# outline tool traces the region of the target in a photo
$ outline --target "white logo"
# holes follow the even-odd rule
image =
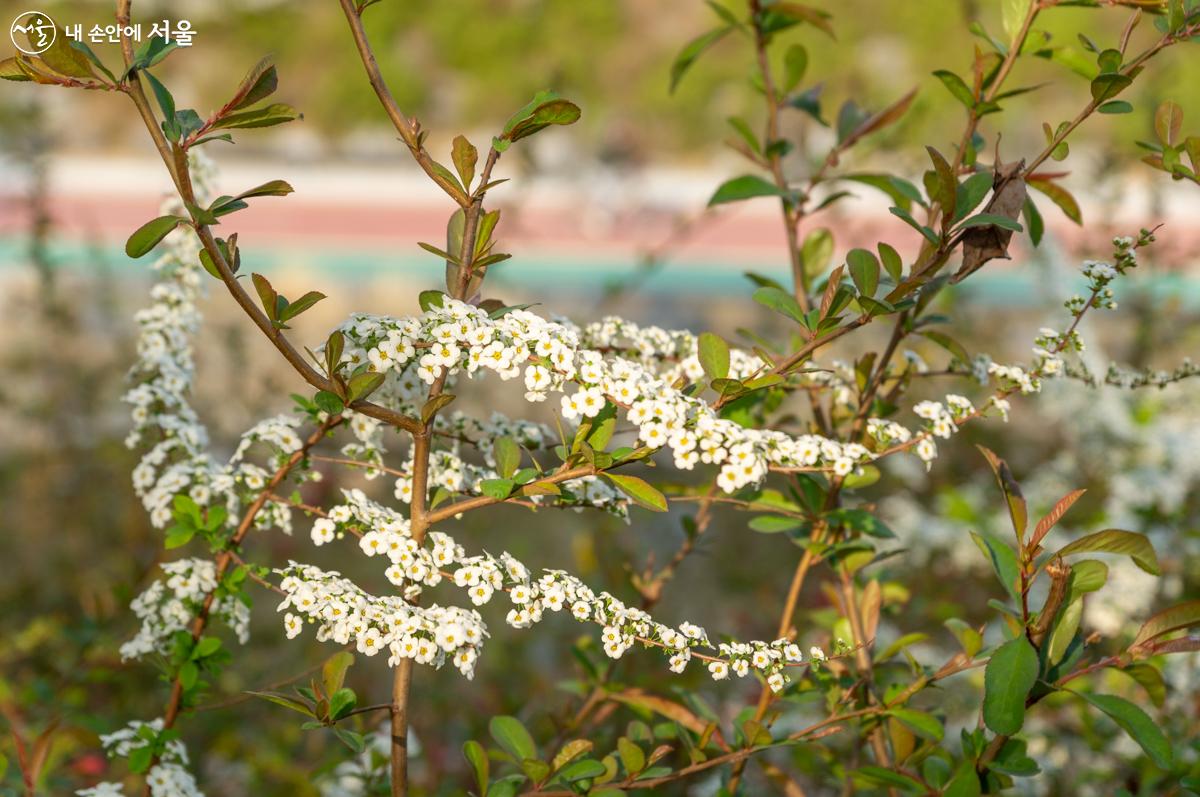
[[[29,55],[38,55],[49,49],[54,43],[57,33],[57,28],[49,16],[39,11],[28,11],[16,17],[10,29],[10,38],[19,51]]]

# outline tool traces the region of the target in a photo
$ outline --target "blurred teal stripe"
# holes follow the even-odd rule
[[[283,247],[270,250],[257,249],[244,254],[243,270],[278,273],[288,268],[301,268],[339,279],[354,281],[401,275],[415,280],[441,274],[442,263],[419,251],[410,255],[391,252],[346,251],[332,248],[293,250]],[[494,268],[491,278],[499,286],[532,286],[539,290],[569,292],[598,291],[636,276],[639,267],[630,260],[572,254],[564,257],[518,256]],[[786,269],[769,263],[694,259],[669,261],[646,277],[640,288],[647,292],[714,296],[745,293],[750,285],[742,274],[749,269],[786,280]],[[975,301],[993,305],[1016,306],[1027,304],[1048,275],[1040,266],[976,275],[959,290]],[[1200,276],[1143,272],[1117,291],[1119,303],[1123,291],[1127,299],[1133,292],[1156,301],[1178,300],[1186,309],[1200,309]],[[79,271],[99,261],[120,273],[127,268],[131,274],[144,273],[152,257],[137,261],[127,258],[118,248],[97,249],[76,241],[53,241],[48,246],[50,260],[55,266]],[[20,268],[27,261],[26,241],[19,237],[0,237],[0,270]],[[1071,280],[1083,288],[1082,277]]]

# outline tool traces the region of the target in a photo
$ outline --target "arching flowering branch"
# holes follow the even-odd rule
[[[769,49],[801,25],[828,30],[828,15],[799,2],[711,6],[722,26],[689,47],[672,75],[676,80],[708,45],[731,31],[750,32],[768,105],[763,137],[738,119],[739,151],[772,178],[736,177],[717,190],[711,204],[772,196],[784,212],[793,285],[758,275],[755,299],[789,320],[790,341],[780,345],[749,331],[753,349],[732,348],[718,336],[642,326],[613,316],[585,326],[501,304],[483,293],[487,270],[508,256],[494,250],[499,212],[483,207],[501,153],[530,134],[580,118],[576,105],[544,92],[505,123],[484,155],[462,135],[450,145],[453,170],[435,161],[422,126],[397,106],[370,49],[362,18],[371,1],[339,0],[368,80],[415,162],[453,200],[445,248],[422,244],[446,264],[446,292],[425,291],[415,317],[353,315],[311,352],[293,342],[288,323],[324,297],[315,290],[289,301],[260,274],[243,287],[237,237],[217,238],[216,224],[261,197],[291,193],[283,180],[216,197],[193,150],[236,129],[288,122],[299,114],[285,105],[255,106],[277,88],[274,67],[262,61],[213,115],[182,109],[154,71],[171,49],[161,38],[133,48],[130,0],[118,0],[125,72],[90,86],[81,58],[108,72],[83,49],[16,64],[20,76],[69,87],[112,88],[130,96],[175,186],[179,201],[131,235],[126,252],[141,257],[176,229],[151,308],[141,314],[131,444],[149,447],[134,475],[136,491],[169,548],[206,542],[216,558],[180,557],[133,604],[143,628],[122,652],[160,659],[173,691],[160,722],[132,725],[104,741],[159,793],[197,794],[173,725],[227,655],[212,630],[222,623],[241,640],[246,630],[245,579],[281,592],[286,636],[314,624],[319,636],[371,656],[385,650],[393,667],[389,702],[320,716],[322,726],[376,708],[390,713],[385,738],[392,795],[408,794],[408,721],[413,665],[450,663],[471,678],[489,632],[475,608],[428,603],[428,590],[453,584],[476,607],[506,594],[509,626],[525,629],[560,611],[598,628],[611,665],[636,645],[660,650],[675,673],[697,658],[716,682],[754,673],[764,688],[730,741],[662,696],[642,709],[671,717],[688,762],[666,768],[670,744],[644,752],[640,740],[620,736],[614,755],[587,758],[597,741],[572,740],[545,762],[520,724],[498,717],[493,732],[504,756],[466,747],[481,793],[556,793],[653,788],[728,763],[736,792],[743,763],[756,753],[854,725],[853,755],[838,760],[838,779],[917,793],[998,791],[1028,760],[1018,733],[1024,713],[1051,691],[1123,659],[1109,655],[1077,668],[1079,610],[1069,585],[1097,581],[1094,565],[1074,572],[1064,559],[1089,551],[1129,553],[1147,570],[1158,566],[1147,541],[1133,532],[1098,531],[1049,554],[1039,548],[1064,505],[1029,535],[1011,474],[992,456],[1014,523],[1016,548],[981,536],[1011,604],[999,616],[1007,641],[985,652],[979,631],[960,632],[961,651],[940,667],[888,664],[907,644],[874,650],[882,609],[903,602],[862,566],[886,532],[854,490],[880,475],[874,462],[906,450],[930,464],[941,440],[984,413],[1007,415],[1009,395],[1037,392],[1043,379],[1069,370],[1060,355],[1082,347],[1077,327],[1089,308],[1115,306],[1108,284],[1154,236],[1118,240],[1115,264],[1088,264],[1090,295],[1067,302],[1073,320],[1065,332],[1042,330],[1029,367],[973,360],[926,315],[939,292],[1007,253],[1014,232],[1040,239],[1040,217],[1025,193],[1026,182],[1069,207],[1053,176],[1034,171],[1091,112],[1122,110],[1112,102],[1154,54],[1197,33],[1200,12],[1171,2],[1150,49],[1126,59],[1136,15],[1115,47],[1098,49],[1084,114],[1048,131],[1048,146],[1031,164],[978,161],[989,150],[978,123],[1024,91],[1005,87],[1040,13],[1059,3],[1009,4],[1006,37],[976,50],[970,83],[943,69],[937,77],[967,109],[967,129],[949,158],[929,147],[931,169],[916,186],[900,176],[834,172],[856,143],[900,118],[914,94],[872,114],[849,102],[837,113],[836,141],[805,181],[788,177],[781,114],[792,108],[822,119],[816,93],[800,91],[809,56],[795,41],[778,57]],[[637,473],[655,457],[679,471],[704,470],[700,533],[725,505],[758,513],[751,530],[776,532],[805,549],[790,581],[774,641],[712,639],[698,624],[663,624],[648,611],[695,539],[689,537],[666,568],[635,581],[644,605],[636,608],[566,572],[460,544],[442,528],[465,513],[509,503],[528,508],[596,509],[633,520],[636,507],[666,511],[670,499]],[[249,429],[229,458],[214,455],[187,394],[194,377],[189,336],[197,329],[196,292],[204,272],[221,281],[236,303],[316,394],[298,399],[302,413],[270,417]],[[799,222],[844,196],[835,192],[810,211],[817,188],[837,178],[883,188],[923,244],[910,265],[885,241],[832,262],[833,238],[816,231],[801,243]],[[255,527],[289,529],[296,508],[315,517],[310,537],[319,546],[350,533],[366,555],[386,557],[387,594],[375,594],[336,572],[296,563],[277,569],[278,587],[246,566],[240,548]],[[337,425],[353,437],[324,461],[395,480],[390,498],[349,491],[333,506],[283,496],[283,481],[312,479],[310,451]],[[952,751],[941,748],[945,718],[909,707],[908,700],[942,677],[986,665],[981,727]],[[938,343],[995,390],[983,401],[952,391],[939,400],[904,402],[919,360],[893,365],[913,334]],[[537,421],[452,412],[456,391],[491,376],[552,417]],[[820,618],[804,616],[803,588],[818,572],[836,609],[834,656],[800,646]],[[883,349],[818,368],[816,353],[888,315],[896,322]],[[795,731],[780,731],[769,711],[788,692],[822,699],[829,716]],[[1129,659],[1192,644],[1162,637],[1185,626],[1153,617],[1126,653]],[[1125,726],[1164,770],[1162,742],[1124,714]],[[506,757],[519,772],[491,782],[487,762]],[[1042,608],[1033,606],[1031,584],[1043,574],[1051,581]],[[388,430],[402,431],[398,464],[387,459]],[[603,675],[579,715],[605,700]],[[964,260],[953,278],[940,273],[960,250]],[[802,419],[787,400],[800,395],[812,412]],[[914,770],[913,762],[935,761],[946,771]]]
[[[346,491],[345,500],[314,523],[311,538],[320,546],[347,532],[360,536],[359,546],[368,556],[385,555],[391,563],[384,574],[406,599],[373,598],[337,575],[294,564],[281,572],[281,586],[288,595],[278,610],[296,609],[302,614],[285,616],[285,627],[291,637],[300,631],[302,618],[319,623],[318,639],[330,638],[341,644],[355,643],[360,652],[371,654],[389,648],[393,667],[404,657],[439,667],[448,656],[470,678],[487,630],[477,613],[438,607],[423,609],[412,604],[425,588],[438,585],[444,579],[465,590],[474,606],[486,605],[498,591],[506,592],[514,606],[505,619],[513,628],[528,628],[542,620],[546,612],[569,611],[577,620],[603,626],[604,651],[617,660],[635,643],[663,649],[669,656],[672,671],[681,673],[693,656],[706,663],[714,679],[722,680],[731,672],[743,677],[753,670],[763,676],[773,689],[781,690],[788,681],[783,668],[803,662],[801,647],[785,638],[770,642],[712,643],[701,627],[685,622],[676,629],[657,622],[646,612],[626,605],[607,592],[596,593],[577,578],[559,570],[548,570],[535,579],[527,566],[506,553],[496,558],[487,553],[471,556],[450,536],[433,530],[427,533],[428,546],[414,539],[406,518],[367,499],[360,491]],[[826,655],[814,646],[809,654],[819,663]]]

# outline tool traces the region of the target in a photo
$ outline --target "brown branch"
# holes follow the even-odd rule
[[[194,211],[189,207],[190,226],[194,229],[204,249],[209,255],[228,291],[242,309],[304,380],[317,389],[338,392],[332,382],[310,365],[252,299],[236,278],[207,225],[199,222]],[[185,149],[169,142],[160,129],[142,87],[138,70],[131,70],[124,85],[124,90],[134,103],[185,205],[196,205]],[[366,401],[351,404],[353,410],[412,432],[418,425],[417,421],[394,410]],[[133,64],[132,43],[124,32],[130,21],[131,0],[117,0],[117,17],[122,33],[122,48],[126,69]]]
[[[781,212],[787,240],[793,278],[793,293],[802,310],[807,312],[810,307],[807,282],[798,237],[795,203],[783,167],[783,159],[775,142],[780,141],[779,126],[779,99],[767,51],[767,37],[763,32],[760,20],[762,13],[761,0],[750,0],[750,10],[754,35],[754,49],[767,103],[767,124],[764,151],[768,152],[767,160],[775,185],[784,196],[780,197]]]
[[[237,556],[236,550],[253,525],[254,521],[274,490],[307,455],[308,450],[319,443],[331,429],[343,421],[339,415],[324,422],[305,440],[300,449],[294,452],[277,469],[254,501],[247,509],[226,548],[217,557],[215,563],[215,577],[218,587],[206,594],[200,609],[194,617],[190,631],[193,643],[199,640],[207,627],[211,610],[224,575]],[[170,696],[164,710],[163,725],[164,730],[173,727],[181,711],[184,692],[181,678],[178,672],[173,679]],[[149,794],[148,781],[143,794]]]
[[[1166,34],[1146,50],[1122,66],[1120,74],[1128,76],[1163,49],[1179,42],[1186,41],[1200,33],[1200,23],[1195,23],[1178,31]],[[1043,150],[1025,169],[1026,176],[1040,166],[1071,133],[1097,110],[1099,106],[1113,98],[1109,97],[1099,102],[1093,99],[1084,108],[1065,128],[1056,132],[1052,139]]]
[[[509,501],[509,498],[494,498],[486,496],[475,496],[454,503],[437,510],[428,513],[427,522],[433,524],[447,520],[468,511]],[[542,485],[551,485],[591,475],[595,475],[600,472],[592,465],[587,465],[574,468],[560,470],[549,476],[536,480],[525,486]],[[414,482],[414,494],[417,488]]]
[[[362,24],[361,15],[352,0],[340,0],[340,4],[350,28],[354,42],[371,86],[393,125],[410,151],[414,159],[426,174],[446,192],[460,207],[467,208],[472,204],[472,200],[448,171],[438,169],[434,161],[423,146],[423,134],[419,122],[408,117],[399,107],[382,75]]]

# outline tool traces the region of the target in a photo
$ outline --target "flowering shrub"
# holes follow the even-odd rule
[[[712,6],[720,25],[685,47],[671,71],[676,84],[714,41],[736,32],[750,41],[765,109],[763,130],[734,118],[735,148],[756,170],[718,186],[710,206],[766,197],[779,201],[792,281],[755,275],[754,300],[787,323],[786,338],[746,329],[741,348],[715,334],[668,330],[612,316],[582,324],[488,298],[486,277],[510,255],[496,251],[500,212],[484,206],[501,155],[547,127],[574,123],[582,111],[553,92],[542,92],[509,119],[483,156],[463,135],[453,138],[450,168],[433,159],[422,127],[399,109],[375,63],[362,20],[372,1],[339,0],[370,84],[414,160],[454,203],[445,248],[420,244],[446,264],[445,290],[422,291],[416,317],[353,315],[311,349],[292,342],[289,323],[326,297],[316,290],[289,300],[258,273],[243,285],[238,237],[213,233],[253,199],[292,193],[283,179],[224,195],[203,150],[243,130],[290,122],[296,109],[267,101],[279,83],[270,61],[256,64],[225,105],[207,117],[183,108],[153,70],[176,48],[157,37],[136,48],[125,38],[119,75],[86,46],[62,36],[40,58],[20,55],[1,64],[6,79],[121,93],[132,100],[178,191],[163,213],[131,234],[125,252],[136,259],[163,245],[150,307],[138,313],[138,360],[131,372],[132,446],[145,451],[132,482],[166,548],[208,554],[177,559],[131,604],[141,628],[119,654],[157,663],[170,687],[162,718],[134,722],[101,740],[152,795],[199,795],[177,726],[234,658],[226,643],[247,644],[250,590],[275,591],[284,636],[312,633],[333,653],[309,687],[258,696],[305,716],[305,729],[330,729],[356,756],[338,768],[337,787],[349,793],[409,794],[409,713],[415,664],[452,667],[470,680],[496,634],[476,607],[507,601],[506,625],[523,631],[560,612],[591,628],[608,660],[655,655],[675,675],[699,668],[714,682],[760,681],[757,700],[730,722],[665,694],[614,688],[610,670],[594,667],[582,718],[610,699],[668,721],[627,731],[597,726],[584,737],[535,739],[517,717],[491,718],[492,750],[470,740],[463,748],[476,795],[615,795],[683,783],[714,770],[723,794],[759,793],[746,779],[751,759],[788,794],[803,793],[799,782],[892,793],[1001,794],[1038,774],[1026,717],[1071,700],[1115,721],[1150,765],[1137,770],[1142,794],[1195,786],[1196,746],[1167,736],[1136,701],[1097,691],[1101,671],[1119,670],[1156,689],[1164,656],[1200,649],[1184,630],[1200,623],[1200,603],[1178,603],[1099,639],[1081,629],[1085,600],[1106,588],[1108,565],[1086,554],[1122,555],[1149,575],[1161,572],[1155,549],[1142,532],[1103,528],[1064,543],[1051,535],[1081,491],[1069,492],[1032,526],[1019,483],[1001,457],[983,448],[1011,522],[1009,538],[982,529],[971,536],[999,583],[988,626],[947,621],[959,648],[936,664],[916,657],[917,633],[877,645],[881,612],[906,600],[876,565],[895,552],[878,550],[892,534],[861,491],[882,478],[881,462],[907,454],[929,469],[962,426],[987,416],[1007,421],[1013,396],[1038,394],[1047,379],[1095,379],[1081,361],[1083,316],[1117,308],[1115,283],[1133,269],[1156,231],[1115,238],[1110,260],[1083,263],[1084,290],[1065,301],[1060,323],[1030,335],[1031,361],[1011,365],[966,352],[933,301],[1009,251],[1018,232],[1038,245],[1044,225],[1030,187],[1076,218],[1077,203],[1042,165],[1067,158],[1069,135],[1095,113],[1131,112],[1121,95],[1158,52],[1200,35],[1200,8],[1180,2],[1006,3],[1004,37],[980,30],[970,82],[945,69],[935,76],[965,108],[967,123],[949,157],[932,146],[920,186],[898,175],[838,171],[856,144],[901,119],[915,93],[873,114],[849,100],[837,112],[832,150],[802,181],[790,175],[779,117],[791,108],[825,125],[818,89],[802,90],[809,60],[796,31],[830,32],[829,14],[791,1]],[[638,574],[623,598],[559,569],[538,567],[449,534],[458,517],[501,505],[609,513],[630,522],[690,500],[699,504],[682,548],[666,566]],[[312,391],[294,397],[295,410],[254,424],[228,459],[214,454],[190,397],[199,294],[217,280]],[[759,640],[652,613],[669,581],[725,506],[750,513],[755,545],[789,540],[802,548],[773,639]],[[1128,5],[1135,9],[1119,43],[1091,49],[1088,96],[1073,119],[1046,128],[1045,149],[1006,163],[980,127],[1026,90],[1005,85],[1018,58],[1059,52],[1034,23],[1064,5]],[[799,238],[803,224],[847,195],[829,186],[846,180],[882,189],[918,244],[909,257],[887,242],[833,259],[833,239],[820,227]],[[246,547],[251,533],[298,526],[316,547],[333,545],[343,557],[383,557],[371,590],[340,573],[299,562],[257,562]],[[1168,101],[1156,112],[1155,168],[1195,181],[1200,159],[1194,137],[1180,140],[1181,113]],[[537,421],[454,410],[456,394],[480,381],[523,397]],[[393,673],[386,703],[369,705],[344,684],[352,649],[362,657],[384,656]],[[318,461],[356,471],[387,489],[345,489],[328,505],[307,504],[300,488],[319,479]],[[919,398],[928,368],[900,347],[919,335],[947,350],[946,376],[959,385],[938,399]],[[837,617],[830,633],[797,621],[803,584],[820,577]],[[873,324],[892,326],[886,343],[847,362],[817,359],[839,340]],[[937,702],[942,681],[982,668],[967,711]],[[1133,388],[1181,381],[1197,374],[1187,362],[1172,373],[1110,373],[1104,381]],[[789,774],[772,753],[782,748],[817,750],[802,774]],[[362,716],[385,711],[387,731],[363,733]],[[77,793],[95,797],[128,793],[111,780]],[[1158,29],[1138,51],[1134,29],[1150,15]],[[666,468],[694,474],[686,486],[654,476]],[[118,0],[117,22],[130,23],[130,0]],[[338,431],[350,437],[334,453],[327,450]],[[403,456],[388,458],[396,434]],[[812,722],[800,710],[823,706]]]

